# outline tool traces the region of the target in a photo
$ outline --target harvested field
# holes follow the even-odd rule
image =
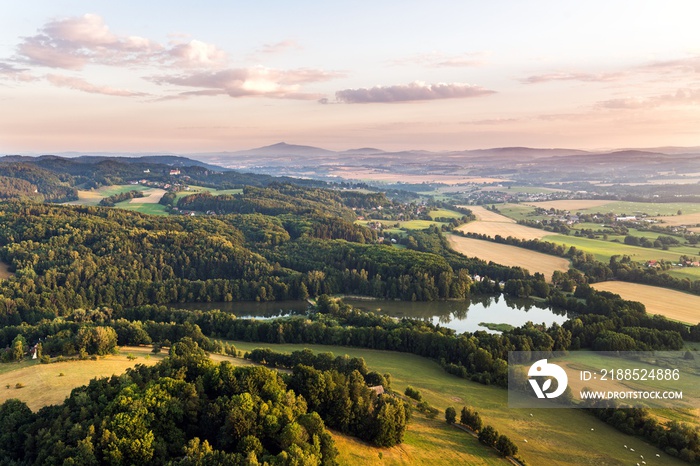
[[[135,204],[157,204],[165,193],[167,191],[160,189],[154,188],[148,190],[144,192],[144,197],[140,198],[134,198],[130,200],[130,203]]]
[[[454,250],[468,257],[477,257],[483,260],[509,266],[520,266],[532,273],[541,272],[549,282],[555,270],[566,272],[571,264],[566,259],[513,246],[495,243],[488,241],[461,237],[454,235],[448,235],[447,239]]]
[[[12,398],[16,398],[26,402],[29,408],[35,411],[42,407],[62,403],[74,388],[88,384],[90,379],[122,374],[129,368],[139,364],[154,365],[168,355],[167,350],[153,355],[151,346],[126,346],[120,348],[120,354],[100,357],[96,360],[73,360],[48,364],[41,364],[36,360],[25,360],[19,363],[8,363],[0,365],[0,403]],[[217,362],[228,361],[235,365],[253,365],[250,361],[217,354],[210,354],[211,359]],[[23,388],[15,387],[19,383]],[[134,358],[129,360],[130,354]]]
[[[466,224],[459,227],[458,230],[463,232],[481,234],[493,237],[499,235],[505,238],[511,236],[515,238],[527,240],[534,239],[539,239],[552,233],[550,232],[518,224],[513,220],[507,217],[478,206],[468,206],[477,218],[477,220]]]
[[[664,288],[640,284],[617,281],[609,281],[590,285],[597,290],[607,291],[618,294],[624,299],[641,302],[645,305],[648,313],[653,314],[659,314],[671,319],[695,325],[700,322],[700,296],[690,294]]]
[[[694,226],[700,223],[700,213],[695,213],[689,214],[667,216],[655,217],[653,219],[662,222],[662,226],[678,226],[683,225]]]
[[[0,262],[0,279],[5,279],[9,278],[14,275],[11,273],[9,269],[9,265],[1,261]]]
[[[536,207],[547,209],[553,208],[559,210],[565,210],[572,211],[593,208],[614,202],[609,200],[578,199],[572,200],[563,200],[549,201],[525,203],[524,204]]]

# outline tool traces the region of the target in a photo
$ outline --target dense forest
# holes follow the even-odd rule
[[[610,351],[682,349],[687,341],[700,341],[700,328],[647,315],[643,306],[588,287],[590,281],[639,273],[626,257],[602,264],[582,252],[537,241],[519,245],[571,258],[574,269],[554,275],[549,284],[542,275],[465,257],[452,251],[438,227],[404,233],[399,249],[371,229],[353,223],[359,213],[397,219],[408,211],[380,193],[349,191],[232,172],[214,172],[205,166],[181,166],[182,173],[199,184],[222,188],[244,187],[241,194],[214,196],[204,193],[179,198],[172,193],[165,200],[172,208],[209,214],[155,217],[107,207],[66,206],[36,203],[71,199],[77,186],[98,186],[149,172],[153,179],[171,180],[165,166],[146,160],[121,163],[110,159],[69,161],[48,156],[35,164],[12,159],[0,163],[4,194],[0,199],[0,258],[14,274],[0,285],[0,361],[16,361],[36,343],[42,363],[66,357],[84,358],[109,353],[118,345],[150,344],[171,349],[169,359],[153,368],[139,367],[120,377],[98,380],[75,391],[64,404],[32,413],[24,404],[12,400],[0,406],[0,461],[9,464],[169,464],[335,464],[336,453],[325,425],[382,447],[401,443],[411,410],[397,398],[379,395],[368,387],[380,385],[390,390],[390,376],[369,371],[362,361],[305,353],[281,355],[261,350],[247,355],[255,361],[288,369],[290,374],[210,363],[203,350],[236,354],[228,340],[339,345],[407,352],[437,360],[447,372],[484,384],[507,386],[507,351],[553,351],[587,349]],[[359,311],[328,295],[355,294],[402,300],[444,300],[502,292],[511,297],[535,297],[570,314],[564,325],[527,325],[498,334],[480,332],[460,334],[432,324]],[[303,300],[316,297],[316,307],[306,315],[266,321],[239,319],[232,313],[177,310],[167,304],[189,302]],[[643,412],[624,417],[636,423],[632,430],[673,455],[688,459],[700,453],[696,435],[677,438],[689,429],[681,424],[660,424]],[[599,416],[624,431],[620,407],[608,407]],[[496,444],[493,433],[484,428],[483,443]]]
[[[169,358],[153,367],[138,366],[121,376],[92,380],[89,385],[75,389],[63,404],[44,408],[35,414],[18,400],[9,400],[0,406],[0,463],[8,464],[61,465],[69,464],[94,465],[98,464],[121,465],[238,465],[242,464],[299,465],[335,465],[337,453],[333,440],[318,413],[309,409],[307,401],[291,389],[278,373],[261,367],[235,367],[227,362],[214,365],[194,341],[185,338],[171,347]],[[353,413],[353,422],[364,421],[373,432],[380,432],[377,427],[393,421],[385,407],[399,401],[380,401],[376,395]],[[337,377],[337,373],[320,372],[319,377]],[[348,383],[360,383],[366,389],[361,377]],[[315,369],[299,365],[298,371]]]

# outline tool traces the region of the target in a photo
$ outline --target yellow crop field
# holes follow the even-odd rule
[[[158,203],[166,191],[161,189],[153,188],[144,192],[144,197],[140,198],[132,198],[129,203],[138,204],[154,204]]]
[[[624,299],[643,303],[650,314],[659,314],[671,319],[692,324],[700,323],[700,296],[659,287],[619,281],[609,281],[590,285],[596,290],[607,291],[618,294]]]
[[[561,200],[537,202],[525,203],[527,205],[535,207],[539,207],[547,210],[553,208],[557,210],[564,210],[573,211],[587,209],[604,205],[613,202],[609,200],[579,199],[573,199],[571,200]]]
[[[661,221],[663,226],[671,226],[690,225],[694,226],[700,223],[700,213],[693,213],[689,214],[666,216],[654,217],[655,220]]]
[[[564,272],[569,269],[570,264],[567,259],[562,258],[508,245],[495,243],[488,241],[462,237],[455,235],[448,235],[447,239],[454,250],[468,257],[477,257],[483,260],[509,266],[519,266],[533,273],[540,272],[550,281],[554,271],[558,270]]]
[[[552,233],[550,232],[518,224],[512,219],[503,215],[488,210],[479,206],[468,206],[477,218],[477,220],[470,222],[459,227],[458,230],[463,232],[481,234],[493,237],[499,235],[505,238],[509,236],[523,240],[539,239]]]

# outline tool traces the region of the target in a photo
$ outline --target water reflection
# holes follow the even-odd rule
[[[567,320],[565,313],[544,307],[531,300],[501,296],[476,296],[464,301],[403,302],[399,301],[345,298],[344,301],[360,309],[378,312],[393,317],[418,319],[455,330],[459,333],[479,330],[494,333],[499,333],[480,325],[480,323],[509,324],[517,328],[529,321],[550,325],[555,322],[561,324]],[[176,308],[208,311],[216,309],[232,313],[241,318],[272,319],[272,318],[304,314],[309,306],[303,301],[280,301],[278,302],[228,302],[206,303],[187,303],[172,306]]]
[[[460,333],[480,330],[495,333],[479,323],[505,323],[517,327],[524,325],[528,321],[550,325],[555,322],[560,324],[568,320],[564,312],[542,307],[532,300],[511,298],[501,295],[499,296],[478,296],[466,301],[407,302],[380,300],[344,299],[348,303],[358,308],[382,313],[394,317],[400,318],[404,317],[422,320],[453,329]]]

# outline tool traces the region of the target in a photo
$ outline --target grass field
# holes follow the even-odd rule
[[[160,204],[156,203],[132,203],[128,201],[124,201],[115,205],[116,208],[139,212],[144,214],[153,215],[169,215],[164,206]]]
[[[78,194],[79,200],[65,203],[71,205],[98,205],[101,200],[112,195],[119,194],[130,191],[146,191],[153,188],[140,185],[115,185],[111,186],[106,186],[93,190],[78,190]]]
[[[459,231],[487,235],[493,237],[499,235],[505,238],[509,236],[516,238],[528,240],[533,239],[538,239],[551,234],[550,232],[518,224],[512,219],[498,213],[490,211],[480,206],[475,206],[471,208],[477,220],[465,224],[457,228]]]
[[[337,355],[347,354],[352,357],[363,357],[370,369],[391,374],[392,386],[394,390],[402,392],[410,385],[420,390],[423,396],[430,404],[442,410],[451,405],[459,411],[464,404],[474,406],[484,421],[512,439],[519,447],[519,454],[531,465],[635,465],[639,460],[639,455],[644,455],[648,465],[681,465],[688,464],[670,457],[638,439],[623,434],[581,410],[571,409],[550,409],[528,410],[508,408],[506,390],[474,383],[448,374],[434,361],[410,354],[354,348],[313,345],[263,345],[246,342],[233,342],[239,350],[249,351],[257,347],[265,346],[277,351],[289,352],[305,348],[321,352],[332,352]],[[437,465],[468,464],[482,464],[468,461],[460,463],[442,455],[450,455],[443,443],[433,443],[421,434],[417,438],[407,435],[405,448],[412,447],[418,450],[419,445],[432,454],[428,458],[408,457],[404,464],[430,464]],[[364,462],[345,462],[344,464],[383,464],[374,462]],[[624,448],[625,444],[635,449],[635,454]],[[463,437],[462,442],[467,442],[469,438]],[[661,454],[661,458],[655,458],[656,453]]]
[[[626,245],[626,244],[588,238],[555,234],[541,238],[544,241],[548,241],[553,243],[566,245],[567,247],[574,246],[579,249],[594,255],[597,260],[608,263],[612,255],[628,255],[634,261],[639,261],[658,260],[663,259],[670,262],[678,262],[680,255],[684,253],[682,249],[675,251],[673,249],[665,251],[657,249]]]
[[[700,213],[700,203],[651,203],[635,202],[619,201],[609,202],[600,207],[593,207],[586,209],[581,209],[582,212],[594,213],[599,212],[603,213],[610,212],[620,215],[646,214],[650,216],[676,216],[678,210],[680,210],[685,214],[693,214]]]
[[[495,451],[486,448],[470,435],[444,423],[444,416],[431,420],[416,411],[414,411],[402,444],[391,448],[376,448],[355,438],[332,432],[339,454],[338,460],[341,466],[372,466],[376,465],[437,464],[453,465],[457,464],[474,465],[507,465],[511,463],[497,455]]]
[[[180,191],[176,193],[176,201],[183,197],[200,192],[204,192],[205,191],[209,192],[213,195],[236,194],[241,194],[243,190],[241,189],[237,189],[217,190],[213,188],[192,185],[188,185],[189,189],[190,190]]]
[[[692,281],[700,280],[700,267],[684,267],[682,268],[677,268],[671,269],[665,272],[670,275],[677,278],[686,279],[686,278]]]
[[[700,323],[700,296],[659,287],[619,281],[609,281],[590,285],[597,290],[609,291],[620,295],[623,299],[642,302],[646,307],[648,314],[661,314],[671,319],[692,324]]]
[[[574,199],[570,200],[561,200],[537,202],[529,202],[524,204],[549,210],[553,208],[556,210],[577,211],[599,207],[614,201],[606,200],[601,200]]]
[[[446,223],[426,220],[410,220],[406,221],[386,220],[357,220],[357,224],[365,225],[369,222],[381,222],[384,227],[384,231],[387,233],[401,233],[401,229],[414,230],[421,230],[429,228],[432,225],[442,226]],[[398,228],[394,226],[398,224]]]
[[[70,393],[72,389],[86,384],[94,378],[107,377],[124,373],[126,369],[137,364],[153,365],[167,356],[167,351],[156,354],[151,353],[151,347],[121,347],[119,354],[100,357],[96,361],[90,360],[74,360],[41,365],[38,360],[25,360],[21,362],[0,364],[0,403],[12,398],[17,398],[25,402],[34,411],[44,406],[61,403]],[[252,365],[250,361],[212,353],[211,359],[218,362],[226,360],[231,362],[235,365]],[[24,388],[15,388],[17,383],[21,383]],[[133,360],[128,359],[129,354],[137,358]]]
[[[140,363],[150,365],[154,364],[164,357],[167,353],[153,354],[149,352],[151,348],[143,347],[124,347],[118,355],[109,355],[97,360],[71,361],[48,364],[40,364],[36,361],[25,361],[21,363],[9,363],[0,365],[6,371],[0,373],[0,403],[12,398],[17,398],[25,402],[34,411],[44,406],[61,403],[70,393],[73,388],[87,384],[92,378],[110,376],[114,374],[121,374],[128,368]],[[130,353],[138,359],[131,361],[127,357]],[[23,384],[24,388],[14,388],[17,383]]]
[[[546,216],[534,216],[535,208],[531,206],[522,204],[505,204],[496,206],[501,214],[502,215],[512,219],[516,221],[528,219],[547,218]]]
[[[488,241],[462,237],[448,234],[447,238],[452,248],[468,257],[477,257],[483,260],[510,266],[519,266],[526,269],[531,273],[539,272],[543,274],[549,282],[555,270],[566,272],[571,263],[566,259],[513,246],[495,243]]]
[[[9,265],[1,261],[0,262],[0,279],[5,279],[9,278],[14,275],[11,273],[9,269]]]

